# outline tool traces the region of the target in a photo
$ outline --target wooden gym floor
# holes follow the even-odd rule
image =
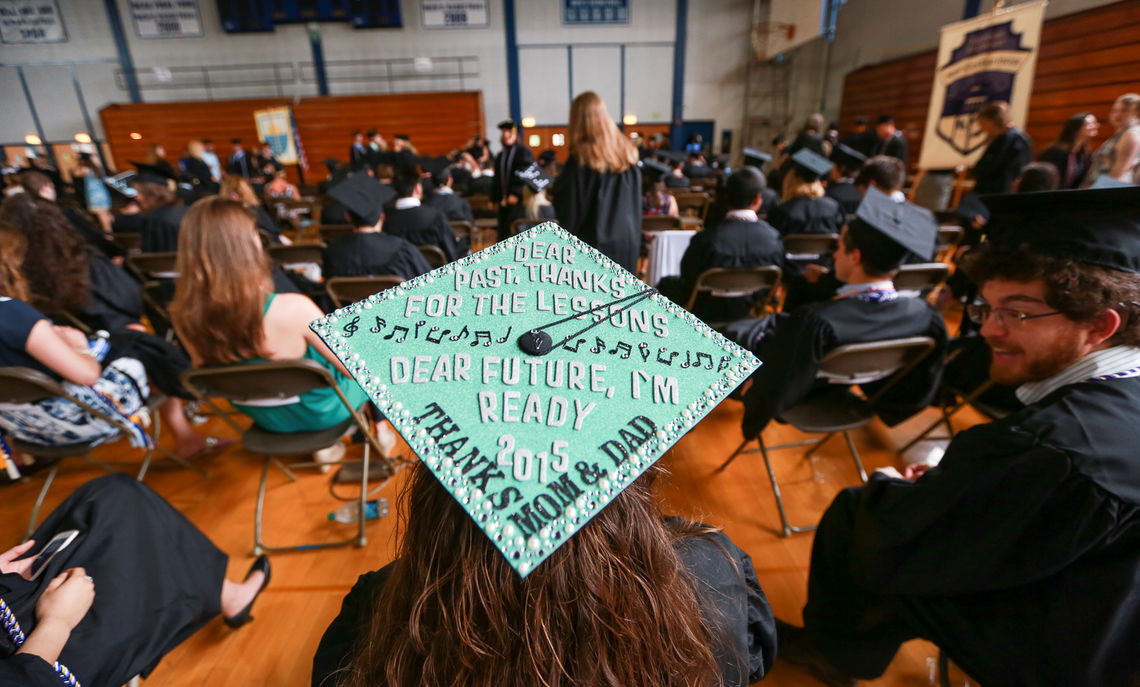
[[[254,622],[234,632],[216,619],[166,656],[145,684],[149,687],[190,687],[236,685],[272,685],[276,687],[308,686],[312,655],[322,634],[359,574],[385,565],[395,554],[393,515],[368,524],[368,546],[273,555],[273,581],[256,604]],[[742,405],[728,399],[693,430],[662,460],[670,475],[658,483],[663,510],[719,526],[751,556],[762,585],[778,617],[798,623],[805,596],[812,534],[778,536],[779,520],[766,472],[759,454],[741,455],[723,474],[714,471],[739,443]],[[236,445],[200,462],[212,475],[207,478],[178,468],[153,468],[145,481],[206,533],[230,558],[228,577],[240,581],[251,563],[253,516],[261,460]],[[347,536],[352,527],[327,521],[326,514],[341,504],[329,495],[327,476],[308,470],[299,472],[300,481],[291,484],[280,471],[271,471],[266,513],[266,538],[271,545]],[[793,524],[814,523],[839,489],[859,482],[841,437],[827,443],[816,460],[804,460],[798,448],[772,454]],[[902,467],[895,450],[937,417],[937,411],[931,409],[892,429],[877,423],[853,434],[868,470],[887,465]],[[0,551],[19,543],[43,476],[35,475],[24,482],[0,488]],[[938,652],[928,643],[917,641],[904,645],[884,678],[867,684],[886,686],[932,685],[929,665]],[[49,512],[76,486],[103,473],[81,461],[67,461],[48,496],[43,513]],[[808,674],[779,661],[762,685],[786,687],[817,684]],[[764,434],[770,445],[805,438],[789,426],[771,425]],[[134,460],[140,452],[118,445],[99,450],[97,458]],[[220,436],[233,436],[220,419],[213,418],[198,430]],[[380,492],[393,502],[407,471],[402,471]],[[954,416],[959,429],[983,420],[968,408]],[[924,453],[934,442],[922,442],[916,449]],[[349,455],[359,455],[360,446],[352,446]]]

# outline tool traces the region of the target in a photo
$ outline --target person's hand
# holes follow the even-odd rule
[[[513,206],[519,204],[519,199],[517,195],[513,194],[509,194],[505,203],[509,206]]]
[[[904,469],[903,478],[910,481],[915,481],[929,470],[935,466],[928,463],[917,463],[909,465]]]
[[[805,266],[803,274],[805,279],[808,283],[818,283],[822,276],[830,272],[828,268],[822,265],[811,263]]]
[[[95,590],[93,581],[80,566],[66,570],[55,577],[41,594],[36,606],[36,616],[39,622],[44,624],[54,621],[71,630],[82,620],[91,606],[95,596]]]
[[[29,551],[35,544],[34,540],[29,540],[0,554],[0,574],[6,574],[15,573],[28,580],[28,571],[34,559],[34,556],[20,561],[15,560]]]
[[[88,351],[88,340],[86,335],[77,329],[70,327],[57,325],[53,325],[54,332],[58,335],[72,348],[76,350],[84,351]]]

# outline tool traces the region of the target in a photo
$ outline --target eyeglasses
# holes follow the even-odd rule
[[[997,325],[1005,327],[1016,328],[1022,326],[1026,321],[1061,314],[1063,314],[1059,311],[1030,315],[1014,309],[998,307],[994,308],[986,304],[966,305],[966,313],[970,320],[976,324],[983,325],[992,315]]]

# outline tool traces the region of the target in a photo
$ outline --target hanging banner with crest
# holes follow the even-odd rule
[[[918,166],[922,169],[948,169],[961,165],[972,166],[982,154],[987,141],[976,122],[976,112],[991,101],[1009,102],[1014,124],[1024,129],[1029,104],[1046,0],[1038,0],[1020,4],[967,20],[947,25],[942,28],[930,105]]]

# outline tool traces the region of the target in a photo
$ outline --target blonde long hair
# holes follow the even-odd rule
[[[795,198],[803,196],[815,199],[825,196],[825,190],[821,180],[817,180],[810,182],[805,181],[795,172],[794,168],[789,168],[783,179],[782,188],[781,202],[787,201]]]
[[[253,216],[241,202],[213,195],[196,203],[189,208],[181,223],[176,269],[179,273],[174,299],[170,306],[171,317],[180,337],[196,351],[203,364],[229,363],[261,356],[264,336],[262,311],[265,293],[271,287],[269,261],[261,249]]]
[[[595,92],[587,91],[576,97],[571,106],[569,120],[569,155],[577,157],[580,163],[599,172],[623,172],[638,161],[637,148],[618,129],[601,98]]]

